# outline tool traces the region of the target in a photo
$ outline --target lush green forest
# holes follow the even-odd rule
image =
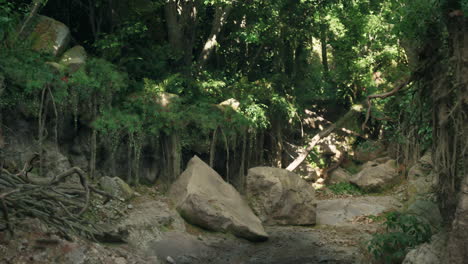
[[[106,1],[54,1],[25,3],[4,1],[2,12],[2,71],[9,88],[2,94],[2,108],[7,110],[21,102],[31,117],[47,116],[59,126],[65,127],[63,114],[74,114],[75,131],[83,126],[92,128],[96,149],[106,141],[111,156],[124,141],[132,148],[131,159],[138,165],[144,147],[158,148],[158,143],[143,145],[158,138],[178,134],[171,147],[187,155],[210,153],[210,145],[223,150],[218,155],[253,155],[255,163],[269,162],[280,165],[283,140],[297,141],[305,110],[313,106],[330,113],[333,122],[352,105],[362,103],[367,95],[389,91],[407,80],[420,61],[431,57],[424,43],[440,20],[440,3],[421,1],[249,1],[244,3],[227,1],[169,1],[121,1],[117,3]],[[376,100],[368,127],[375,137],[379,130],[385,131],[396,142],[404,141],[407,133],[424,149],[431,145],[430,103],[417,82],[412,82],[396,97]],[[53,17],[69,26],[73,37],[72,42],[84,46],[89,56],[86,66],[76,71],[60,67],[56,69],[44,63],[38,67],[38,61],[54,61],[52,57],[29,50],[27,45],[35,40],[25,39],[29,21],[21,22],[32,11]],[[41,96],[47,86],[58,110],[58,115],[39,111],[44,105]],[[235,110],[217,110],[213,106],[231,98],[240,104]],[[162,93],[168,93],[174,102],[164,110],[154,101]],[[179,170],[173,167],[166,177],[171,177]],[[18,24],[22,26],[22,34],[16,36]],[[410,132],[416,124],[425,124]],[[358,130],[361,134],[369,132]]]
[[[317,172],[312,180],[325,179],[339,166],[360,166],[364,162],[352,162],[355,151],[381,144],[396,161],[403,176],[425,152],[431,151],[434,170],[439,178],[436,192],[438,204],[446,222],[454,230],[449,243],[450,263],[462,263],[467,257],[466,243],[468,226],[466,194],[468,155],[467,127],[468,91],[467,79],[468,41],[467,20],[468,4],[466,0],[180,0],[16,0],[0,0],[0,152],[7,156],[7,134],[16,134],[17,120],[28,122],[29,132],[39,146],[40,164],[37,174],[46,174],[41,148],[52,142],[71,155],[84,156],[83,161],[71,162],[82,168],[92,182],[106,175],[118,176],[136,188],[142,184],[166,189],[181,173],[192,156],[197,155],[242,193],[245,191],[247,170],[256,166],[271,166],[292,171],[305,164]],[[44,16],[67,26],[69,31],[60,44],[43,34]],[[319,142],[332,135],[334,148],[331,152],[319,147]],[[2,168],[11,169],[16,166],[2,162]]]

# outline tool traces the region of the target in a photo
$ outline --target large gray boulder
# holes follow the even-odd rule
[[[265,224],[272,225],[312,225],[316,223],[316,203],[314,197],[314,189],[296,174],[283,169],[267,167],[258,167],[249,169],[247,177],[247,189],[246,194],[251,205],[255,212]]]
[[[38,16],[36,24],[31,35],[33,40],[32,44],[32,48],[35,50],[50,54],[56,56],[58,56],[65,51],[69,44],[71,37],[70,31],[68,27],[64,24],[56,20],[46,16]]]
[[[358,186],[362,189],[366,191],[380,191],[393,185],[399,182],[401,178],[399,176],[396,170],[395,160],[390,160],[382,164],[374,163],[370,166],[364,165],[362,170],[349,181]]]
[[[422,244],[413,249],[409,251],[404,260],[402,264],[432,264],[449,263],[445,257],[445,250],[448,238],[447,233],[442,232],[432,236],[432,237],[430,242]]]
[[[239,237],[254,241],[265,241],[268,237],[260,220],[253,212],[234,187],[227,183],[209,166],[195,155],[189,162],[186,169],[171,187],[169,192],[169,196],[175,204],[178,211],[185,220],[192,224],[214,231],[229,232]]]

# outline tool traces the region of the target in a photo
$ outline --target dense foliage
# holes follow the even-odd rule
[[[394,212],[386,214],[384,224],[385,232],[374,234],[372,239],[368,243],[368,249],[376,259],[388,264],[395,263],[401,263],[409,250],[422,243],[428,242],[432,235],[431,227],[428,223],[413,215]]]
[[[353,133],[359,137],[355,144],[365,148],[362,138],[384,138],[390,147],[394,147],[398,160],[416,160],[423,150],[433,147],[437,171],[441,176],[441,196],[444,201],[454,200],[461,181],[460,173],[467,168],[460,161],[466,153],[463,121],[466,117],[460,84],[453,76],[461,76],[451,52],[456,49],[450,20],[468,14],[468,0],[253,0],[249,1],[215,0],[164,1],[160,0],[85,1],[81,0],[0,0],[0,144],[3,119],[17,117],[37,121],[37,140],[41,145],[44,140],[72,141],[80,135],[86,135],[85,152],[89,157],[89,174],[94,177],[97,165],[113,174],[122,174],[130,182],[139,184],[142,163],[156,164],[159,178],[172,179],[179,174],[181,164],[196,153],[241,190],[246,169],[255,165],[285,166],[286,145],[305,146],[304,130],[312,135],[320,129],[305,126],[309,110],[324,112],[333,123],[354,104],[360,104],[371,94],[391,93],[373,101],[367,127]],[[427,225],[411,215],[389,214],[385,221],[386,232],[375,235],[369,245],[369,250],[377,259],[389,263],[399,262],[410,248],[429,240],[431,233]],[[83,45],[88,54],[85,66],[72,70],[60,64],[60,57],[31,50],[35,38],[31,32],[39,13],[65,23],[73,35],[72,45]],[[337,184],[329,188],[336,194],[358,195],[363,193],[351,184]],[[325,170],[330,164],[315,148],[306,161]],[[364,119],[366,107],[360,107],[357,120]]]
[[[361,102],[367,95],[389,91],[409,73],[415,63],[422,58],[419,41],[430,37],[427,28],[434,26],[441,16],[437,10],[442,1],[383,0],[379,1],[320,1],[316,0],[232,1],[118,1],[14,1],[0,0],[0,75],[4,77],[7,88],[1,98],[0,105],[5,110],[22,104],[23,111],[31,116],[41,116],[42,95],[47,87],[59,109],[75,115],[75,127],[82,125],[91,126],[98,134],[98,144],[111,140],[112,154],[122,142],[128,142],[139,153],[149,139],[180,132],[181,148],[187,153],[207,154],[211,141],[215,141],[215,147],[236,153],[242,151],[243,138],[253,138],[248,147],[254,149],[255,139],[262,142],[264,135],[272,135],[265,154],[258,154],[260,161],[278,159],[274,145],[284,139],[296,141],[298,137],[295,128],[299,128],[305,110],[317,105],[327,105],[344,112],[352,103]],[[75,72],[54,68],[48,63],[58,60],[48,55],[34,52],[28,48],[28,39],[17,35],[18,28],[25,25],[27,17],[39,2],[41,13],[63,22],[69,26],[76,43],[84,46],[90,55],[86,66]],[[391,141],[406,142],[409,135],[425,148],[431,144],[431,126],[421,126],[415,132],[407,128],[430,119],[430,103],[421,98],[423,84],[413,82],[400,95],[376,101],[372,109],[372,127],[386,131]],[[215,105],[232,97],[240,103],[235,110]],[[162,106],[158,100],[164,93],[172,98],[169,106]],[[213,136],[220,129],[225,138],[217,143]],[[138,163],[139,154],[134,154]],[[414,111],[415,102],[419,107]]]

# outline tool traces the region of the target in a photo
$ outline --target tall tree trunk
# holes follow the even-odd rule
[[[320,26],[320,32],[321,50],[322,62],[324,74],[325,78],[328,78],[329,68],[328,60],[327,47],[327,40],[328,28],[327,24],[323,23]]]
[[[90,179],[94,179],[96,172],[97,143],[97,131],[93,126],[92,130],[92,134],[90,139],[90,143],[91,153],[89,168],[90,166]],[[98,111],[98,107],[97,96],[93,96],[92,110],[93,119],[94,121],[97,117]]]
[[[3,116],[2,109],[0,109],[0,151],[4,148],[5,144],[5,139],[3,133]],[[1,98],[5,89],[5,87],[4,80],[5,80],[4,76],[0,74],[0,98]],[[2,157],[0,152],[0,159]],[[3,167],[0,167],[0,171],[1,169]]]
[[[271,138],[272,157],[272,162],[273,166],[280,168],[282,167],[282,156],[283,150],[282,133],[282,129],[281,124],[279,120],[273,120],[272,127],[272,132],[270,136]]]
[[[172,134],[168,135],[164,134],[161,138],[161,144],[163,148],[164,156],[164,170],[163,175],[168,183],[174,182],[179,175],[180,175],[181,171],[181,163],[182,159],[181,154],[180,138],[177,133],[173,132]]]
[[[195,41],[195,33],[197,17],[197,10],[196,1],[184,1],[168,0],[164,8],[169,43],[180,58],[179,63],[183,66],[190,66],[193,54],[193,48]]]
[[[197,9],[196,0],[188,1],[182,6],[182,22],[184,33],[184,66],[191,66],[193,59],[193,49],[195,44],[196,38],[196,30],[198,10]]]
[[[199,56],[198,61],[200,68],[204,67],[204,66],[212,54],[218,42],[217,40],[218,36],[226,22],[230,12],[232,8],[232,5],[228,5],[224,7],[220,6],[217,6],[213,20],[210,34],[204,45],[204,46]]]
[[[264,165],[265,161],[264,156],[264,151],[265,135],[265,131],[260,131],[259,138],[257,143],[258,145],[257,152],[258,158],[255,160],[257,160],[257,164],[262,165]]]
[[[176,0],[169,0],[166,4],[164,8],[169,43],[174,50],[181,53],[183,52],[183,30],[179,20],[178,11],[179,7]]]
[[[89,20],[94,39],[96,41],[98,40],[99,36],[101,33],[101,28],[104,14],[103,13],[103,8],[100,8],[96,7],[96,5],[95,1],[88,0]]]
[[[448,28],[452,47],[454,67],[454,88],[451,94],[453,99],[452,107],[446,115],[450,115],[446,118],[453,120],[448,124],[451,126],[444,125],[442,129],[448,128],[455,132],[452,136],[453,140],[452,155],[453,162],[451,166],[454,168],[453,173],[457,173],[452,178],[462,177],[461,186],[459,190],[458,202],[453,221],[447,249],[447,263],[459,264],[464,263],[468,260],[468,160],[468,139],[467,135],[468,131],[468,41],[468,20],[459,9],[449,13]],[[458,7],[457,2],[452,0],[448,4],[454,4],[454,7]]]
[[[209,165],[212,169],[214,166],[214,162],[216,150],[217,135],[218,127],[215,127],[217,128],[213,131],[211,144],[210,148],[210,152]]]
[[[242,132],[242,147],[241,158],[241,162],[239,170],[239,179],[240,185],[239,190],[242,194],[243,193],[245,192],[246,184],[246,172],[245,168],[246,158],[247,138],[247,129],[244,129]]]

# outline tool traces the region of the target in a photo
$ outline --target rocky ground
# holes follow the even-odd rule
[[[302,226],[270,226],[265,228],[270,237],[268,241],[260,243],[254,243],[231,236],[204,232],[199,230],[186,233],[171,231],[165,234],[162,239],[154,243],[149,249],[149,255],[156,255],[161,259],[173,259],[177,263],[262,263],[370,263],[365,249],[366,243],[380,225],[365,216],[372,215],[378,215],[386,211],[398,209],[401,204],[391,196],[376,197],[344,198],[329,200],[318,201],[317,221],[318,225],[312,227]]]
[[[142,190],[143,195],[132,200],[128,206],[107,205],[105,218],[111,219],[114,214],[124,213],[119,224],[114,226],[120,232],[126,234],[127,243],[111,243],[99,244],[76,238],[72,241],[64,240],[36,220],[28,220],[18,226],[21,231],[8,238],[6,233],[0,233],[0,263],[165,263],[246,263],[270,263],[369,263],[365,250],[365,243],[379,225],[366,216],[379,214],[385,211],[397,209],[401,206],[400,202],[392,196],[376,196],[329,198],[317,201],[317,226],[266,226],[266,231],[269,235],[268,241],[259,243],[250,242],[232,235],[205,231],[186,223],[171,206],[169,201],[154,188]],[[119,213],[114,210],[118,208]]]
[[[430,188],[432,181],[427,168],[430,167],[423,157],[419,163],[409,170],[408,179],[396,185],[387,188],[377,194],[355,195],[336,195],[326,188],[315,193],[316,213],[315,225],[306,226],[296,225],[265,225],[265,231],[268,235],[268,240],[264,242],[253,242],[235,236],[236,232],[210,232],[187,223],[176,210],[176,206],[166,193],[159,190],[157,186],[149,187],[141,187],[133,190],[117,178],[104,177],[100,184],[101,188],[116,196],[128,198],[124,201],[114,200],[109,202],[95,195],[88,213],[84,216],[106,230],[103,236],[98,238],[99,243],[72,236],[66,238],[34,219],[27,219],[15,225],[15,235],[0,231],[0,263],[88,263],[92,264],[111,263],[125,264],[142,263],[204,263],[248,264],[301,263],[371,263],[371,259],[366,250],[366,244],[372,234],[378,230],[381,224],[373,216],[379,216],[386,212],[403,209],[407,200],[416,200],[414,193],[426,193]],[[310,195],[292,190],[304,187],[305,182],[296,183],[289,181],[282,182],[283,192],[296,193],[291,196],[294,203],[306,208],[298,199]],[[371,188],[385,185],[375,181],[378,175],[372,177],[372,181],[365,181],[358,172],[357,176],[344,176],[345,181],[355,179]],[[388,165],[387,159],[380,162],[367,163],[361,166],[372,174]],[[278,211],[278,215],[285,221],[295,221],[294,216],[289,218]],[[270,182],[264,178],[262,190],[268,187]],[[386,170],[382,175],[382,181],[386,180],[389,176]],[[271,192],[277,192],[276,185],[271,185]],[[292,211],[296,215],[307,209]],[[289,206],[287,201],[281,206]],[[338,182],[344,178],[335,178]],[[229,209],[223,207],[223,212]],[[381,168],[372,170],[368,168]]]

